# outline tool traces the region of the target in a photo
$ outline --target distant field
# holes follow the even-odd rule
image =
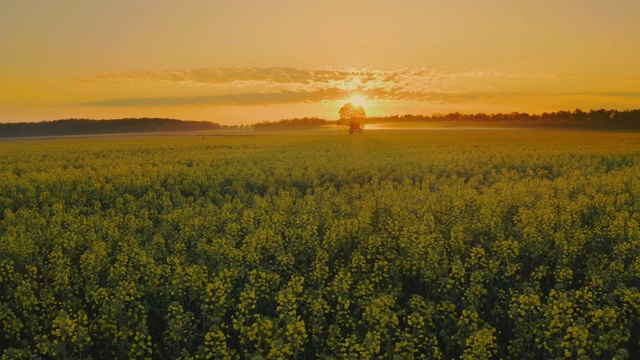
[[[200,134],[78,138],[0,142],[0,351],[6,358],[300,358],[471,359],[632,358],[640,349],[640,133],[457,129],[432,131],[369,131],[361,137],[331,131],[299,135],[223,136]]]

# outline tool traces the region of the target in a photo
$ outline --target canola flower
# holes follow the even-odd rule
[[[0,353],[3,358],[181,358],[185,359],[294,358],[472,359],[629,358],[640,351],[640,177],[640,134],[618,132],[459,131],[370,133],[357,137],[314,135],[292,136],[152,138],[86,141],[75,139],[1,143],[0,153]]]

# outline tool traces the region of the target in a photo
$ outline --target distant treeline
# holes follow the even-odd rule
[[[216,123],[201,121],[183,121],[174,119],[152,118],[125,118],[127,119],[104,120],[76,119],[67,119],[34,123],[0,123],[0,138],[19,137],[57,136],[68,135],[105,134],[152,132],[166,132],[185,131],[214,130],[224,128],[220,124]]]
[[[310,118],[303,118],[285,119],[278,121],[272,122],[266,121],[257,123],[253,125],[255,130],[298,130],[313,129],[327,126],[328,125],[335,125],[335,121],[328,120],[314,117]]]
[[[489,114],[482,113],[472,114],[463,114],[458,112],[446,114],[422,115],[399,115],[384,117],[368,117],[365,124],[378,124],[382,123],[400,127],[405,125],[413,127],[420,124],[429,125],[462,126],[507,127],[547,128],[601,129],[606,130],[640,130],[640,109],[630,110],[607,110],[603,109],[586,111],[578,109],[572,111],[561,111],[538,114],[531,114],[518,112]],[[316,118],[296,118],[270,122],[262,122],[254,125],[255,130],[295,130],[312,129],[330,125],[335,125],[335,121]]]
[[[549,128],[601,129],[622,130],[640,130],[640,109],[628,110],[607,110],[603,109],[586,111],[577,109],[573,111],[561,111],[538,114],[518,113],[520,112],[489,114],[480,113],[474,114],[462,114],[458,112],[447,114],[435,114],[431,116],[417,115],[410,115],[368,118],[368,123],[396,123],[400,125],[405,122],[445,123],[443,124],[470,126],[476,125],[481,126],[520,127]]]
[[[586,111],[578,109],[571,111],[561,111],[538,114],[531,114],[518,112],[489,114],[480,113],[474,114],[463,114],[458,112],[446,114],[422,115],[399,115],[383,117],[368,117],[365,124],[384,124],[401,128],[405,126],[413,127],[422,125],[429,126],[435,125],[456,127],[457,126],[542,128],[562,128],[612,130],[640,130],[640,109],[628,110],[607,110],[603,109]],[[240,129],[250,128],[244,125],[234,126],[221,125],[217,123],[202,121],[184,121],[175,119],[153,118],[126,118],[111,120],[69,119],[29,123],[0,123],[0,138],[50,136],[155,132],[197,131],[202,130]],[[304,130],[335,126],[336,121],[313,117],[286,119],[272,122],[268,121],[260,122],[252,125],[255,130]]]

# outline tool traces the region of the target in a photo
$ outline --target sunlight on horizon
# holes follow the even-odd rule
[[[26,1],[0,1],[0,45],[3,60],[0,65],[0,123],[78,118],[166,117],[218,122],[229,125],[301,117],[335,118],[335,103],[351,102],[364,108],[368,116],[457,112],[471,113],[520,112],[537,113],[577,109],[636,109],[640,103],[640,36],[637,1],[611,0],[606,2],[586,1],[578,7],[570,2],[517,0],[489,5],[479,2],[393,2],[325,1],[315,3],[280,1],[215,2],[198,0],[186,4],[165,0],[154,2],[153,12],[139,2],[88,2],[82,7],[71,0],[43,4]]]
[[[357,106],[361,106],[366,110],[364,111],[368,111],[368,107],[369,105],[368,100],[364,96],[355,94],[355,95],[350,96],[347,102],[351,102],[353,105]]]

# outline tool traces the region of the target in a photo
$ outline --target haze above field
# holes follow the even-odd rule
[[[226,125],[299,117],[336,118],[340,106],[357,95],[371,117],[410,113],[540,112],[564,109],[637,108],[640,100],[640,2],[633,0],[593,1],[354,1],[141,1],[79,2],[67,0],[54,2],[30,1],[0,1],[0,122],[36,121],[69,118],[171,117],[213,121]]]

